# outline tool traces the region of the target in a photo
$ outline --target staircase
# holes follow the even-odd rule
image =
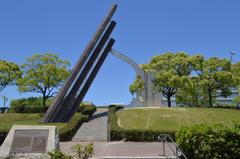
[[[108,132],[107,119],[108,121],[107,113],[107,109],[98,109],[93,115],[89,121],[82,124],[82,125],[78,130],[72,139],[73,142],[95,142],[104,141],[108,141]]]

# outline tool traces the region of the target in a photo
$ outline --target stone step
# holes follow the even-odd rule
[[[104,110],[100,109],[95,112],[89,121],[90,122],[84,123],[83,123],[72,139],[72,141],[76,142],[85,141],[83,142],[90,141],[107,141],[108,139],[108,134],[107,117],[107,110]]]
[[[148,156],[138,157],[124,156],[108,156],[104,157],[92,157],[89,159],[178,159],[174,156]]]

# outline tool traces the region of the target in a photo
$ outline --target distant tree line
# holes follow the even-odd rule
[[[57,92],[59,88],[63,83],[69,75],[70,71],[68,68],[70,64],[68,61],[60,59],[56,54],[44,53],[46,54],[36,54],[31,57],[27,59],[25,63],[19,66],[15,63],[2,60],[0,60],[0,93],[8,86],[15,85],[18,87],[18,91],[24,93],[26,92],[39,93],[42,95],[42,106],[46,106],[46,100],[54,96]]]
[[[141,65],[144,71],[154,73],[155,77],[153,81],[154,89],[153,93],[160,92],[163,96],[167,98],[168,103],[168,107],[171,107],[171,98],[175,95],[177,103],[181,103],[183,105],[193,107],[197,107],[206,106],[213,107],[216,98],[219,96],[227,97],[227,96],[231,95],[230,87],[238,87],[240,84],[240,62],[233,64],[227,59],[222,59],[215,57],[205,59],[203,55],[197,55],[191,56],[183,52],[171,53],[173,52],[169,52],[164,54],[153,57],[149,63]],[[140,93],[144,87],[144,83],[138,76],[130,88],[131,93]],[[221,91],[220,95],[217,91]]]
[[[160,93],[167,98],[168,103],[168,107],[171,107],[171,98],[175,95],[177,102],[187,106],[196,107],[206,106],[213,107],[215,100],[218,96],[228,97],[227,96],[231,95],[230,87],[238,87],[240,84],[240,62],[233,64],[227,59],[222,59],[215,57],[213,57],[206,59],[201,55],[197,55],[191,56],[183,52],[172,53],[172,51],[164,54],[153,57],[150,62],[141,66],[145,71],[154,73],[155,77],[153,81],[154,89],[154,93]],[[46,54],[36,54],[27,59],[25,63],[19,66],[16,63],[0,60],[0,93],[8,86],[15,85],[18,87],[18,91],[23,93],[26,92],[39,93],[42,97],[42,105],[46,106],[46,100],[56,95],[57,91],[69,75],[70,71],[68,68],[70,64],[68,61],[60,59],[56,54],[44,53]],[[144,83],[140,77],[136,77],[135,82],[129,87],[132,94],[137,93],[141,93],[144,87]],[[220,95],[217,91],[221,91]]]

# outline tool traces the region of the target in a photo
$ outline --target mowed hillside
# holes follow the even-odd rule
[[[176,131],[182,127],[189,126],[197,124],[221,124],[232,127],[234,122],[240,122],[240,110],[223,109],[213,108],[134,108],[132,109],[125,109],[117,112],[118,120],[118,125],[123,128],[128,129],[139,129],[144,130],[148,129],[150,130],[171,131]]]

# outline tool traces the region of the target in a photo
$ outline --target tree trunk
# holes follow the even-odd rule
[[[210,90],[208,90],[209,104],[210,107],[213,107],[212,95],[212,91]]]
[[[171,107],[171,97],[169,96],[167,97],[168,107]]]
[[[47,98],[45,94],[43,94],[43,99],[42,103],[43,101],[42,106],[46,106],[46,100]]]

